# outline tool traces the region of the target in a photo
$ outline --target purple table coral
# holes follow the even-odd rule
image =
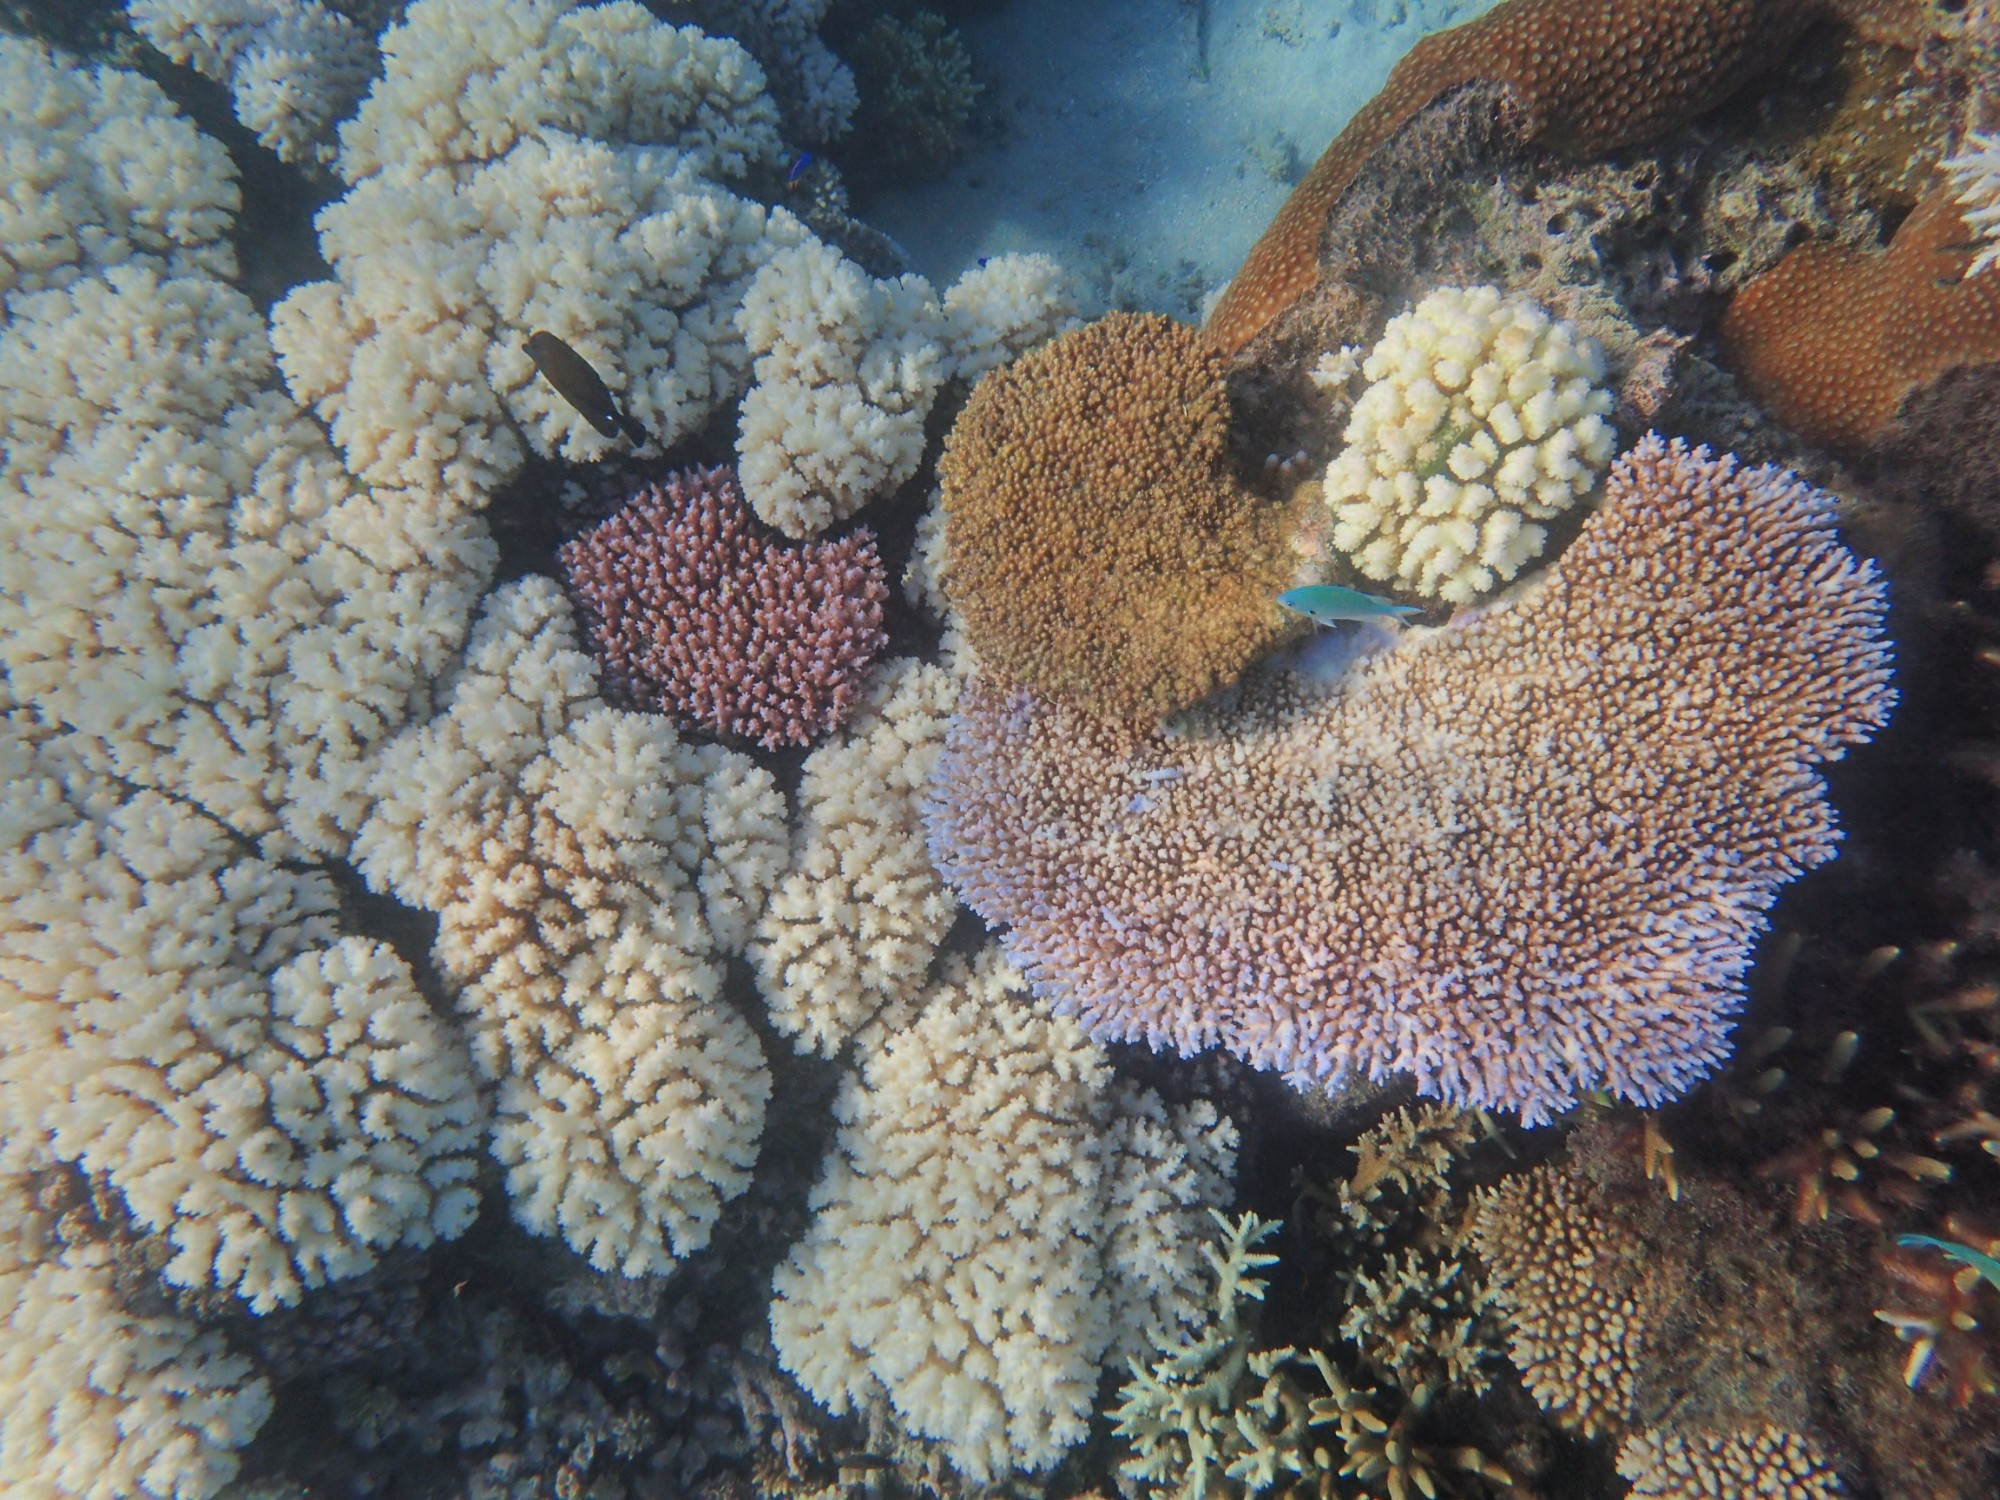
[[[584,622],[609,695],[722,736],[751,740],[766,749],[809,743],[845,718],[868,666],[887,641],[881,626],[887,579],[871,533],[861,529],[835,541],[787,546],[755,520],[728,468],[685,471],[638,492],[615,514],[559,550],[563,575]]]
[[[1815,765],[1872,736],[1893,704],[1881,577],[1837,541],[1829,498],[1777,469],[1750,470],[1649,436],[1614,467],[1602,507],[1559,561],[1524,594],[1362,656],[1329,686],[1277,673],[1249,683],[1239,707],[1198,713],[1179,731],[1133,736],[1021,691],[977,681],[962,695],[926,814],[934,862],[984,919],[1011,928],[1007,946],[1038,989],[1104,1037],[1190,1051],[1219,1044],[1302,1085],[1410,1073],[1425,1093],[1544,1121],[1596,1087],[1649,1106],[1679,1093],[1720,1062],[1762,916],[1783,883],[1832,856],[1838,835]]]

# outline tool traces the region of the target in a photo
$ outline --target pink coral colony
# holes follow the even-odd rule
[[[767,749],[808,744],[845,718],[869,664],[887,642],[881,625],[887,578],[871,533],[861,529],[837,540],[792,546],[775,539],[754,519],[730,470],[719,467],[684,471],[639,491],[614,515],[559,549],[564,578],[585,624],[609,694],[720,735],[748,739]]]

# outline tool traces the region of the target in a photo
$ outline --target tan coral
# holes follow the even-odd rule
[[[1617,1457],[1618,1473],[1633,1481],[1632,1496],[1668,1500],[1835,1500],[1845,1492],[1833,1462],[1809,1437],[1768,1425],[1738,1431],[1685,1433],[1672,1429],[1635,1434],[1623,1443]]]
[[[1220,360],[1195,331],[1163,317],[1113,313],[984,378],[953,429],[940,464],[950,562],[946,588],[981,659],[998,671],[1117,724],[1144,729],[1232,680],[1286,629],[1275,600],[1297,566],[1286,545],[1287,511],[1248,492],[1229,472],[1225,450],[1229,410]]]
[[[1629,1421],[1650,1338],[1664,1310],[1667,1291],[1653,1280],[1636,1241],[1595,1205],[1586,1181],[1558,1167],[1543,1166],[1513,1176],[1481,1195],[1472,1224],[1472,1243],[1487,1266],[1494,1299],[1507,1318],[1510,1355],[1537,1401],[1572,1426],[1592,1435]]]

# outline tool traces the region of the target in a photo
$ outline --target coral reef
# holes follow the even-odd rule
[[[1638,1254],[1639,1243],[1620,1222],[1600,1215],[1585,1183],[1563,1169],[1545,1167],[1514,1175],[1481,1198],[1472,1221],[1471,1242],[1487,1266],[1495,1301],[1506,1313],[1509,1354],[1539,1403],[1588,1435],[1623,1426],[1630,1418],[1648,1344],[1672,1290],[1661,1267]]]
[[[373,483],[413,487],[449,511],[479,506],[533,451],[594,460],[613,447],[539,375],[522,342],[535,329],[560,336],[606,379],[630,417],[664,444],[686,437],[743,387],[751,357],[730,323],[751,278],[775,250],[807,239],[803,224],[715,185],[782,158],[775,115],[754,62],[734,43],[663,25],[630,1],[578,9],[526,0],[418,0],[381,39],[385,71],[342,132],[336,168],[350,190],[317,217],[321,248],[335,279],[296,287],[273,312],[271,332],[290,390],[324,418],[351,472]]]
[[[927,280],[913,275],[878,282],[827,246],[813,242],[778,251],[751,281],[735,319],[755,363],[755,380],[743,399],[738,444],[743,490],[760,519],[795,540],[819,532],[910,477],[923,456],[925,417],[951,369],[941,308]]]
[[[749,953],[773,1023],[801,1049],[831,1055],[881,1012],[892,1025],[907,1019],[958,905],[933,868],[925,844],[919,808],[958,692],[957,681],[942,668],[905,658],[888,664],[871,684],[846,730],[808,756],[799,792],[800,813],[789,862],[753,932]]]
[[[1725,98],[1825,11],[1857,11],[1872,0],[1705,0],[1693,6],[1670,0],[1609,6],[1566,0],[1507,0],[1482,16],[1418,42],[1300,182],[1208,318],[1205,331],[1224,351],[1236,352],[1315,283],[1325,219],[1371,156],[1426,107],[1455,88],[1476,81],[1502,85],[1519,112],[1523,137],[1576,156],[1602,154],[1687,121]]]
[[[1782,422],[1810,440],[1848,453],[1864,450],[1879,441],[1910,396],[1954,367],[2000,363],[2000,277],[1969,275],[1974,248],[1972,233],[1947,188],[1928,195],[1901,225],[1886,252],[1870,254],[1808,244],[1795,249],[1772,271],[1750,282],[1735,296],[1720,326],[1725,352],[1747,390]]]
[[[71,1500],[75,1497],[171,1496],[176,1500],[209,1500],[238,1472],[237,1454],[261,1429],[272,1407],[269,1387],[244,1357],[230,1352],[220,1336],[183,1317],[133,1317],[118,1302],[103,1252],[87,1247],[56,1251],[20,1177],[0,1174],[0,1444],[0,1483],[21,1500]]]
[[[1572,545],[1524,597],[1363,656],[1328,688],[1287,673],[1259,679],[1238,707],[1136,742],[1025,692],[977,681],[963,695],[926,815],[934,860],[970,906],[997,925],[1036,987],[1099,1034],[1192,1052],[1218,1043],[1303,1085],[1412,1073],[1423,1092],[1545,1120],[1594,1087],[1645,1103],[1673,1096],[1719,1063],[1761,914],[1786,880],[1831,856],[1835,832],[1812,765],[1871,735],[1891,706],[1879,576],[1833,540],[1828,499],[1790,477],[1647,439],[1614,467],[1604,502]]]
[[[1049,1467],[1085,1434],[1103,1364],[1170,1345],[1193,1319],[1201,1213],[1225,1197],[1235,1158],[1236,1130],[1205,1104],[1174,1111],[1112,1079],[1103,1054],[1069,1021],[1048,1017],[1023,999],[1021,978],[989,949],[971,969],[952,963],[912,1026],[892,1034],[838,1099],[836,1150],[813,1196],[818,1217],[776,1277],[771,1332],[782,1364],[836,1413],[885,1392],[905,1429],[941,1444],[955,1470],[979,1480]]]
[[[127,13],[136,30],[174,61],[191,67],[229,88],[237,119],[283,160],[322,162],[332,159],[332,126],[358,102],[377,61],[371,37],[346,16],[313,0],[127,0]]]
[[[783,804],[769,775],[732,751],[683,745],[663,718],[605,708],[557,585],[530,578],[496,592],[476,625],[462,665],[441,684],[439,717],[407,730],[385,750],[374,788],[379,800],[356,842],[356,862],[371,884],[441,918],[433,958],[451,986],[481,1072],[497,1085],[492,1152],[506,1168],[514,1217],[537,1234],[558,1233],[597,1266],[634,1275],[661,1270],[706,1243],[723,1201],[747,1187],[771,1082],[753,1032],[719,997],[718,952],[741,947],[784,858]]]
[[[952,430],[939,466],[951,561],[947,587],[975,648],[991,669],[1091,715],[1140,731],[1234,679],[1285,630],[1274,601],[1299,566],[1285,543],[1286,510],[1247,491],[1226,466],[1228,408],[1219,359],[1192,330],[1161,317],[1114,314],[1017,361],[980,383]]]
[[[1619,1474],[1633,1481],[1632,1495],[1666,1500],[1707,1500],[1718,1496],[1770,1497],[1774,1500],[1834,1500],[1847,1493],[1832,1462],[1807,1437],[1766,1425],[1741,1431],[1694,1434],[1676,1432],[1635,1434],[1620,1447],[1617,1461]]]
[[[847,132],[858,101],[854,74],[820,39],[819,30],[829,7],[829,0],[668,0],[664,8],[673,16],[690,18],[712,35],[727,36],[741,43],[762,66],[771,96],[782,114],[788,137],[810,146],[834,141]]]
[[[5,158],[17,240],[0,264],[7,314],[0,341],[0,617],[7,665],[0,700],[33,716],[34,734],[101,772],[191,800],[273,854],[342,850],[364,809],[368,756],[410,712],[425,680],[447,665],[496,557],[482,526],[435,512],[419,494],[367,490],[348,479],[313,420],[277,391],[270,347],[256,309],[230,282],[236,188],[221,150],[195,133],[155,86],[130,74],[70,72],[33,44],[0,39],[0,90],[40,103],[18,119],[21,148]]]
[[[1360,367],[1369,384],[1352,407],[1340,454],[1327,471],[1323,493],[1333,518],[1331,545],[1368,578],[1392,582],[1398,590],[1468,604],[1514,576],[1544,549],[1546,526],[1593,487],[1614,450],[1603,359],[1596,347],[1525,299],[1503,297],[1497,288],[1439,288],[1391,323]]]
[[[856,153],[856,164],[872,178],[905,182],[941,174],[960,153],[983,87],[974,78],[970,56],[957,32],[936,12],[919,9],[908,15],[879,15],[854,39],[851,48],[860,103],[855,119],[855,140],[866,143],[865,153]]]
[[[611,695],[717,734],[754,741],[765,748],[808,744],[841,723],[852,706],[869,664],[887,641],[880,624],[888,585],[871,533],[862,530],[835,541],[788,548],[761,535],[728,469],[678,473],[642,490],[614,515],[561,547],[558,557]]]

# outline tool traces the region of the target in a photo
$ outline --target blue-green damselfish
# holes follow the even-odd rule
[[[1970,1246],[1925,1235],[1905,1233],[1897,1236],[1897,1245],[1908,1248],[1931,1248],[1975,1270],[2000,1291],[2000,1261]]]
[[[1290,589],[1276,596],[1282,606],[1304,615],[1323,626],[1345,621],[1362,621],[1402,617],[1420,612],[1419,607],[1399,604],[1346,587],[1331,585],[1314,585]]]

